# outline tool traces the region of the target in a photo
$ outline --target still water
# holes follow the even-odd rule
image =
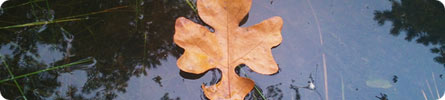
[[[219,71],[215,69],[199,75],[192,74],[180,71],[176,65],[177,60],[184,51],[173,42],[174,26],[176,18],[183,16],[200,24],[204,24],[185,0],[10,0],[1,5],[0,16],[0,63],[0,80],[12,78],[8,68],[15,77],[21,75],[85,59],[93,59],[89,62],[43,72],[25,77],[16,79],[17,84],[12,80],[0,83],[0,91],[3,97],[14,100],[27,98],[31,100],[46,99],[101,99],[134,100],[206,100],[200,84],[210,85],[217,83],[221,76]],[[278,74],[264,75],[253,72],[247,67],[241,67],[237,70],[241,76],[250,78],[255,81],[256,87],[245,99],[250,100],[257,100],[263,97],[272,100],[419,100],[428,99],[435,100],[445,93],[445,42],[445,10],[443,5],[434,0],[253,0],[251,11],[241,27],[251,26],[273,16],[281,16],[284,21],[282,32],[283,42],[271,50],[280,68]],[[314,82],[315,89],[307,88],[309,82]],[[27,23],[33,23],[17,27],[5,27]]]

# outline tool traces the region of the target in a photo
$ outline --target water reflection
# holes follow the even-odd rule
[[[392,10],[375,11],[374,15],[374,20],[378,21],[379,25],[384,25],[386,21],[392,22],[392,27],[389,33],[396,36],[402,33],[406,33],[405,38],[406,41],[416,40],[416,42],[427,46],[432,44],[431,52],[439,55],[433,59],[445,67],[445,12],[444,5],[436,0],[389,0],[392,4]]]
[[[301,100],[301,95],[299,91],[299,87],[292,85],[291,84],[290,88],[295,91],[295,99],[293,100]]]
[[[282,84],[280,83],[278,84],[277,84],[270,86],[266,87],[267,94],[266,95],[265,94],[266,98],[276,100],[281,100],[283,97],[283,93],[281,89],[279,88],[278,87]]]
[[[386,94],[380,93],[380,96],[376,96],[376,98],[378,98],[380,100],[389,100]]]
[[[245,97],[245,100],[282,100],[284,94],[282,89],[280,88],[282,84],[280,83],[274,85],[268,86],[266,88],[264,92],[263,89],[258,86],[255,86],[253,90]],[[265,98],[267,99],[264,99]]]
[[[60,18],[84,14],[90,14],[86,20],[77,21],[19,28],[0,30],[0,51],[16,76],[50,67],[51,66],[64,64],[84,58],[91,57],[95,58],[98,62],[93,66],[81,65],[55,71],[50,71],[18,80],[19,84],[23,87],[27,99],[111,99],[116,98],[117,93],[125,93],[130,77],[135,76],[147,75],[147,71],[161,65],[161,60],[166,60],[168,56],[178,57],[183,51],[173,43],[174,24],[175,20],[178,16],[184,16],[196,20],[198,20],[194,13],[183,0],[108,0],[105,3],[100,0],[79,0],[71,1],[49,0],[48,3],[44,2],[32,2],[21,6],[5,9],[3,14],[0,18],[0,26],[4,26],[34,22],[39,21],[48,21]],[[5,82],[0,85],[1,92],[3,96],[9,99],[20,99],[20,94],[12,82]],[[11,7],[29,2],[25,0],[13,0],[5,3],[2,7]],[[64,75],[78,77],[78,80],[61,81],[57,78]],[[0,78],[5,79],[10,77],[2,64],[0,70]],[[114,7],[122,7],[122,9],[117,9],[106,13],[92,14],[89,12],[103,11]],[[161,77],[159,76],[154,79],[162,88]],[[81,85],[69,85],[66,87],[60,87],[65,83],[78,83]],[[167,92],[161,100],[170,100]],[[81,74],[75,74],[82,72],[86,74],[86,79],[82,79]]]
[[[392,81],[394,82],[392,83],[397,83],[398,79],[398,76],[394,75]]]
[[[85,14],[89,15],[75,18],[88,18],[78,21],[41,25],[29,27],[5,29],[0,30],[0,52],[16,76],[53,66],[65,64],[89,57],[96,59],[96,63],[92,66],[85,64],[47,72],[19,79],[18,82],[29,99],[133,99],[137,100],[150,98],[165,100],[175,99],[196,100],[205,100],[201,87],[202,83],[206,85],[215,84],[221,78],[219,70],[211,70],[204,74],[194,75],[180,71],[175,63],[182,50],[172,43],[174,23],[177,17],[184,16],[197,22],[203,24],[184,0],[105,0],[49,0],[47,7],[46,0],[35,0],[31,3],[26,3],[30,0],[10,0],[2,6],[11,8],[1,10],[0,19],[0,26],[5,26],[42,21],[48,21]],[[285,21],[283,28],[283,43],[278,47],[273,49],[274,56],[280,66],[280,73],[270,76],[260,75],[245,67],[239,69],[240,76],[249,77],[256,82],[256,87],[245,99],[250,100],[259,100],[263,96],[271,99],[324,100],[324,91],[322,71],[316,71],[317,67],[312,65],[322,64],[320,52],[326,52],[329,80],[329,99],[341,99],[342,83],[339,78],[344,74],[344,95],[346,99],[378,99],[386,97],[378,93],[386,93],[392,99],[423,98],[418,89],[413,87],[422,87],[426,91],[424,79],[431,77],[431,73],[425,74],[421,71],[440,73],[441,70],[420,68],[416,66],[436,66],[425,61],[430,61],[432,57],[427,54],[418,52],[423,49],[412,50],[411,46],[392,49],[395,45],[388,43],[395,39],[373,34],[387,28],[374,26],[376,20],[383,25],[385,21],[394,23],[394,34],[406,35],[410,39],[437,46],[432,51],[436,52],[438,61],[443,58],[443,40],[444,18],[443,10],[436,6],[442,6],[431,0],[398,0],[394,1],[392,10],[379,10],[387,8],[386,1],[356,1],[338,0],[325,2],[314,0],[312,6],[319,18],[325,44],[322,51],[319,46],[319,36],[311,9],[306,0],[254,0],[247,20],[239,25],[250,26],[272,16],[282,16]],[[366,87],[366,75],[380,74],[376,77],[383,77],[395,86],[388,89],[379,89]],[[12,81],[0,83],[0,90],[4,97],[11,99],[22,99],[19,91]],[[10,77],[3,64],[0,64],[0,78],[4,79]],[[437,81],[438,91],[443,90],[444,76],[440,74]],[[316,90],[308,89],[308,81],[317,81]],[[425,55],[412,62],[404,59],[419,55]],[[419,14],[424,16],[415,16]]]
[[[170,98],[169,95],[169,93],[165,93],[164,96],[159,100],[180,100],[180,98],[178,97],[174,98]]]
[[[164,87],[163,86],[161,82],[162,78],[159,76],[157,76],[152,79],[152,80],[159,84],[160,87]]]

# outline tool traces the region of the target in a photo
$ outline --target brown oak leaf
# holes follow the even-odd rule
[[[279,69],[271,53],[271,48],[278,45],[282,41],[281,30],[283,22],[281,17],[272,17],[258,24],[248,27],[239,27],[239,23],[246,15],[249,11],[251,6],[252,0],[197,0],[198,13],[201,19],[207,24],[214,28],[214,32],[209,31],[207,28],[183,17],[181,17],[176,20],[175,29],[174,42],[185,50],[184,54],[178,59],[177,64],[179,68],[183,71],[196,74],[201,74],[211,69],[216,68],[220,70],[222,74],[221,80],[216,85],[208,86],[202,85],[204,93],[209,99],[216,100],[228,99],[233,100],[242,100],[253,88],[255,83],[250,79],[238,76],[235,72],[235,67],[241,64],[246,64],[249,68],[258,73],[265,74],[271,74],[276,73]]]

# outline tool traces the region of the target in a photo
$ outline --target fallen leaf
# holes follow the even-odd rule
[[[175,29],[174,42],[185,50],[184,54],[178,59],[177,64],[179,68],[183,71],[196,74],[201,74],[211,69],[216,68],[220,70],[222,74],[221,80],[216,85],[208,86],[202,85],[204,93],[209,99],[216,100],[226,99],[235,100],[242,100],[253,88],[255,83],[250,79],[238,76],[235,72],[235,67],[241,64],[246,64],[249,68],[258,73],[265,74],[271,74],[276,73],[279,69],[271,53],[271,48],[278,45],[282,41],[281,32],[282,25],[283,23],[281,17],[273,17],[253,26],[247,27],[239,27],[239,23],[249,11],[251,6],[252,0],[197,0],[198,14],[204,22],[212,27],[216,31],[212,32],[203,26],[193,22],[183,17],[181,17],[176,20]]]

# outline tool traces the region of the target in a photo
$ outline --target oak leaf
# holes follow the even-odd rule
[[[212,32],[205,27],[183,17],[176,19],[175,28],[174,42],[185,50],[184,54],[178,59],[177,64],[179,68],[183,71],[196,74],[201,74],[211,69],[216,68],[220,70],[222,74],[221,80],[216,85],[208,86],[202,85],[204,93],[209,99],[216,100],[226,99],[235,100],[242,100],[253,88],[255,83],[250,79],[238,76],[235,72],[235,67],[241,64],[246,64],[249,68],[258,73],[265,74],[271,74],[276,73],[279,69],[271,53],[271,48],[278,45],[282,41],[281,30],[283,22],[281,17],[273,17],[253,26],[247,27],[240,27],[239,24],[249,11],[251,6],[252,0],[197,0],[198,13],[200,17],[204,22],[212,27],[216,31]]]

